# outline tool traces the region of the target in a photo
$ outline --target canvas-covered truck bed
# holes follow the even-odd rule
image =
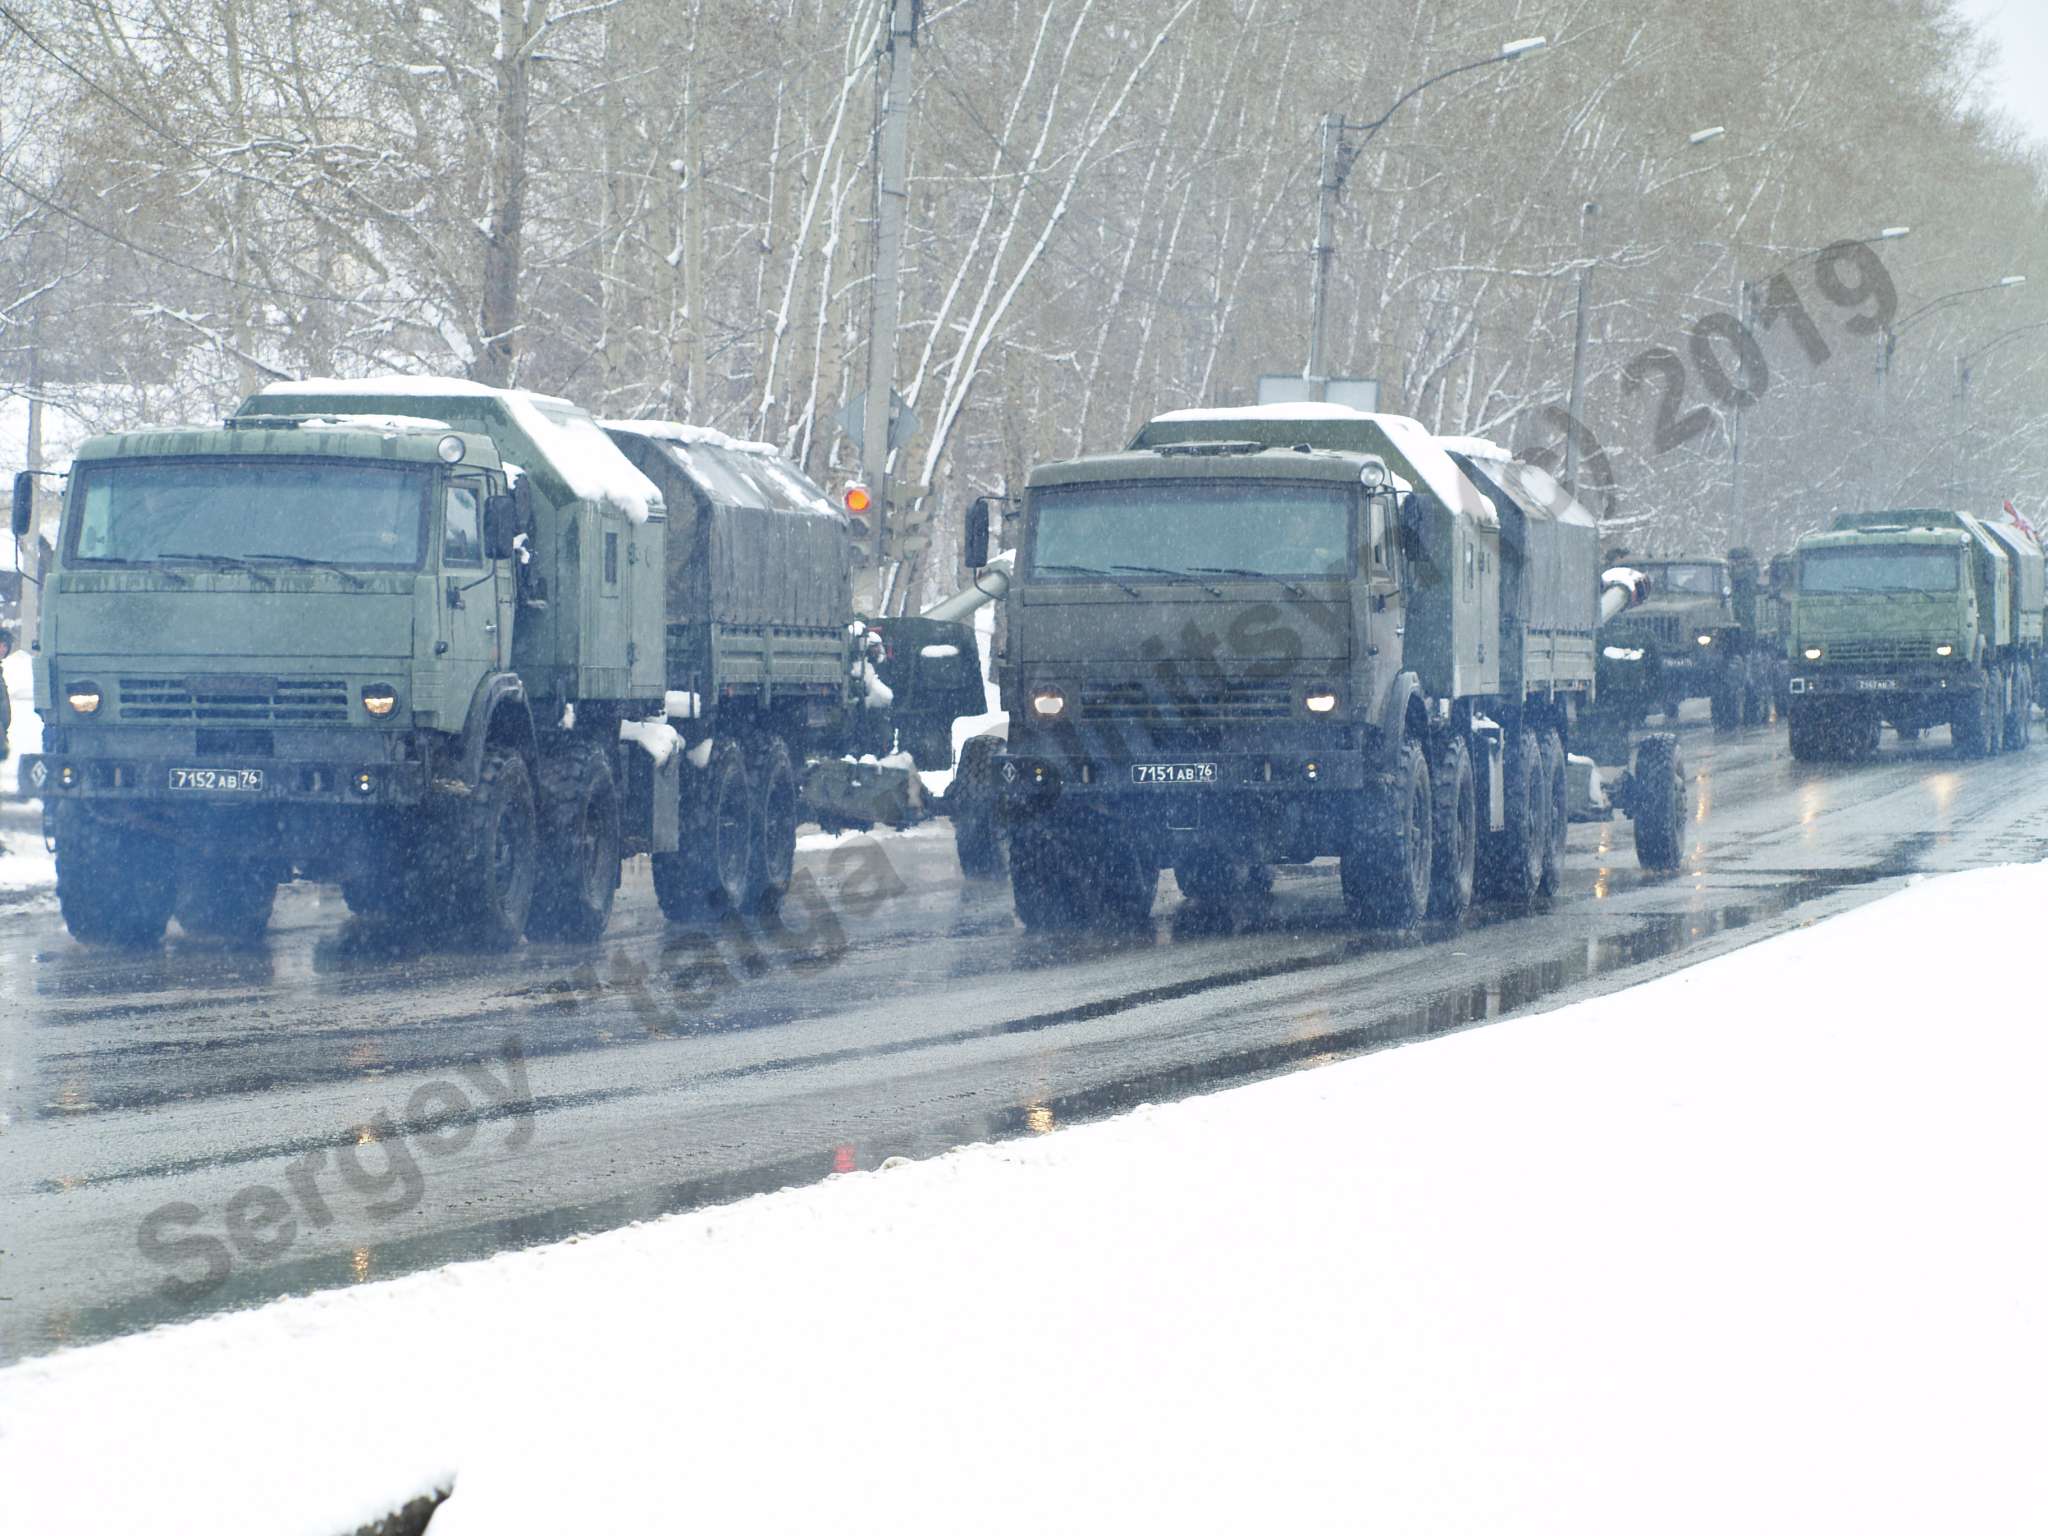
[[[1481,460],[1453,451],[1450,457],[1497,507],[1501,525],[1502,693],[1513,696],[1585,692],[1594,684],[1599,565],[1597,520],[1542,468],[1503,458]]]

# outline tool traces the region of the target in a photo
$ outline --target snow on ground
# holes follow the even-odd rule
[[[581,1530],[1342,1529],[1443,1532],[2018,1531],[2048,1510],[2048,1336],[2041,1185],[2048,1138],[2038,1099],[2048,1063],[2031,955],[2048,892],[2046,865],[1943,877],[1816,926],[1595,1001],[1020,1142],[980,1147],[575,1241],[58,1354],[0,1373],[0,1486],[19,1530],[328,1533],[452,1483],[430,1536]]]
[[[41,751],[41,721],[33,707],[30,657],[25,648],[12,653],[0,666],[11,705],[11,722],[8,732],[9,757],[0,761],[0,905],[12,905],[28,894],[55,889],[55,864],[38,835],[39,802],[16,799],[20,754]]]

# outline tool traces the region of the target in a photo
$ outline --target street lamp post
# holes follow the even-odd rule
[[[1975,364],[1993,350],[2022,335],[2048,328],[2048,319],[2011,328],[1971,351],[1959,353],[1956,358],[1956,377],[1954,399],[1954,426],[1951,452],[1952,470],[1950,486],[1951,499],[1959,504],[1965,491],[1962,464],[1968,421],[1969,393]]]
[[[1928,301],[1902,319],[1884,328],[1879,338],[1877,424],[1879,436],[1879,455],[1888,471],[1889,465],[1889,437],[1886,431],[1889,419],[1889,380],[1898,340],[1905,331],[1943,311],[1966,297],[2009,289],[2025,284],[2027,277],[2022,274],[2010,274],[1991,283],[1978,285],[1940,295]]]
[[[1334,203],[1341,194],[1353,162],[1376,134],[1407,102],[1430,87],[1462,73],[1524,58],[1547,47],[1546,38],[1532,36],[1505,44],[1497,54],[1450,68],[1404,91],[1385,112],[1369,123],[1350,124],[1340,115],[1327,113],[1322,117],[1317,214],[1312,285],[1309,347],[1304,376],[1317,400],[1325,397],[1328,373],[1324,362],[1329,279],[1334,251]],[[1346,144],[1345,134],[1355,131],[1363,135],[1355,145]]]

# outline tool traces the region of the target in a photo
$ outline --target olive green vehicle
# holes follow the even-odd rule
[[[1910,509],[1844,514],[1830,531],[1800,539],[1796,552],[1798,580],[1791,632],[1791,749],[1802,761],[1860,756],[1875,750],[1885,724],[1910,741],[1932,727],[1947,725],[1958,753],[1975,758],[2030,745],[2033,710],[2043,678],[2043,553],[2030,533],[2016,524],[1949,510]]]
[[[1039,466],[1030,474],[1007,601],[1008,640],[999,675],[1010,733],[993,760],[1010,836],[1010,869],[1017,912],[1030,928],[1139,921],[1150,909],[1164,867],[1194,904],[1226,909],[1267,889],[1274,865],[1338,856],[1344,895],[1355,918],[1385,928],[1461,917],[1476,893],[1523,900],[1556,887],[1567,816],[1566,743],[1594,688],[1598,541],[1593,519],[1548,481],[1523,479],[1527,468],[1456,461],[1415,421],[1330,407],[1259,407],[1157,417],[1128,451]],[[1674,740],[1651,740],[1616,794],[1637,819],[1638,856],[1655,868],[1675,863],[1685,800]]]
[[[1715,729],[1728,732],[1767,719],[1771,700],[1771,680],[1764,647],[1754,628],[1754,564],[1745,560],[1748,591],[1738,603],[1737,569],[1726,559],[1705,557],[1631,563],[1647,579],[1646,599],[1606,622],[1601,631],[1603,701],[1638,722],[1655,711],[1674,721],[1685,699],[1707,697]]]
[[[881,778],[902,790],[914,773],[856,764],[862,743],[894,741],[851,608],[850,551],[842,519],[813,484],[756,448],[658,422],[603,427],[571,402],[448,379],[394,379],[271,386],[220,428],[98,436],[81,447],[70,478],[34,672],[45,750],[29,772],[42,789],[66,924],[80,940],[150,944],[174,917],[188,934],[248,941],[266,927],[277,886],[296,877],[338,882],[351,911],[495,945],[532,937],[588,942],[606,927],[626,855],[650,853],[656,892],[669,917],[774,912],[791,883],[797,818],[815,768],[822,793],[861,791],[843,819],[867,820]],[[953,702],[930,688],[927,714]]]

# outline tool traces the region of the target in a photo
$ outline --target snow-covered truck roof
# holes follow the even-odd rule
[[[588,411],[566,399],[517,389],[500,389],[452,377],[388,375],[359,379],[312,379],[278,382],[263,387],[242,404],[240,414],[412,416],[448,422],[451,427],[482,432],[493,439],[503,460],[533,475],[551,502],[583,501],[612,509],[638,523],[664,512],[659,489],[626,459]]]

